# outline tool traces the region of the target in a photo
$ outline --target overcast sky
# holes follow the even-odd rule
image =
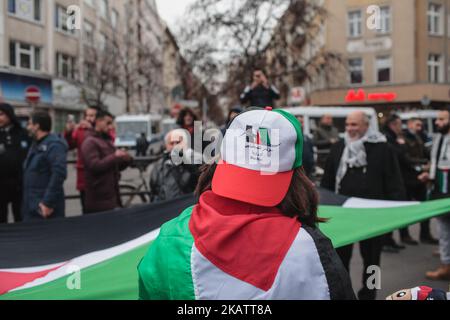
[[[178,20],[182,15],[189,4],[195,1],[193,0],[156,0],[157,5],[160,15],[167,23],[172,30],[176,30],[177,28],[176,24]]]

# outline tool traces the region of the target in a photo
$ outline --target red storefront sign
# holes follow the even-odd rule
[[[397,98],[397,94],[393,92],[377,93],[372,93],[366,94],[365,90],[361,89],[356,90],[349,90],[345,98],[346,103],[365,102],[381,102],[385,101],[386,102],[391,102],[396,100]]]

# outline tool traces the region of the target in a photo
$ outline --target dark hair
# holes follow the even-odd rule
[[[198,119],[198,118],[193,111],[189,108],[185,108],[180,111],[176,124],[183,128],[184,124],[184,120],[185,116],[189,114],[193,117],[194,121],[197,121]]]
[[[227,124],[229,124],[231,120],[231,115],[234,113],[238,114],[238,115],[242,113],[243,111],[242,109],[238,107],[235,107],[231,109],[230,110],[228,114],[227,120]]]
[[[34,124],[38,124],[41,131],[47,132],[51,132],[52,126],[52,120],[48,112],[44,111],[37,111],[32,113],[31,118],[31,122]]]
[[[114,119],[114,116],[109,112],[105,110],[101,109],[97,109],[96,120],[105,118],[106,117],[110,117]]]
[[[302,223],[313,228],[316,228],[318,223],[323,223],[329,220],[318,217],[319,196],[313,183],[309,180],[302,166],[294,171],[294,173],[288,192],[282,202],[277,206],[284,215],[290,217],[295,217]],[[215,171],[218,165],[216,164],[202,166],[201,173],[197,187],[195,191],[196,195],[199,196],[205,192],[212,189],[212,182]]]
[[[85,117],[86,115],[87,110],[92,109],[90,110],[95,110],[98,115],[98,112],[102,109],[98,107],[93,105],[91,105],[89,106],[85,109],[84,113]]]
[[[394,113],[392,114],[390,114],[385,123],[386,128],[387,127],[398,120],[401,120],[400,116]]]
[[[259,71],[263,73],[265,75],[267,75],[264,69],[265,68],[263,68],[260,66],[256,66],[253,71],[253,73]]]

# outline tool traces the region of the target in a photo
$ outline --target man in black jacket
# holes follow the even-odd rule
[[[326,166],[322,183],[322,187],[346,196],[384,200],[401,200],[405,198],[405,194],[402,177],[400,173],[397,157],[386,142],[386,137],[369,129],[369,118],[362,112],[356,111],[349,115],[346,121],[346,133],[345,140],[339,142],[332,147]],[[366,272],[370,266],[380,266],[382,237],[360,242],[360,249],[364,264],[363,277],[363,287],[358,294],[359,299],[371,300],[376,298],[376,291],[367,288],[367,281],[370,275]],[[337,251],[348,271],[353,249],[353,245],[336,250]]]
[[[26,130],[22,128],[15,114],[12,106],[2,103],[0,106],[0,223],[7,223],[8,207],[11,203],[15,223],[21,221],[22,181],[23,172],[22,167],[24,161],[27,155],[28,150],[31,144],[31,139]]]
[[[256,69],[253,74],[253,82],[251,86],[247,86],[242,94],[241,93],[240,99],[242,104],[246,104],[248,103],[250,107],[258,107],[262,108],[269,107],[275,107],[275,103],[274,101],[279,99],[280,97],[279,91],[272,85],[270,85],[264,72],[260,69]]]

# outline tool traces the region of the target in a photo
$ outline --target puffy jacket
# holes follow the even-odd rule
[[[22,213],[24,220],[43,219],[39,212],[39,204],[42,203],[48,207],[53,209],[54,211],[50,218],[64,217],[65,213],[65,206],[64,183],[67,176],[67,158],[68,146],[64,140],[53,134],[50,134],[38,142],[33,143],[24,164],[23,195]]]

